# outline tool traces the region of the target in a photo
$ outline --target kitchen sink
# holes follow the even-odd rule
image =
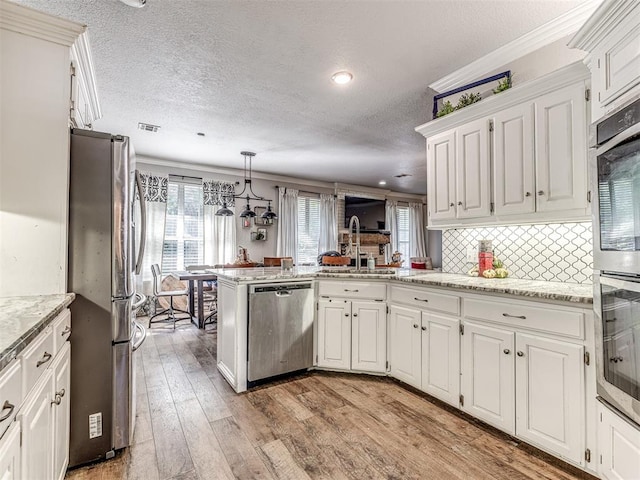
[[[365,268],[359,270],[352,267],[348,268],[334,267],[329,267],[325,268],[321,268],[318,273],[344,274],[354,274],[389,275],[396,274],[398,270],[391,268],[377,268],[373,270],[369,270]]]

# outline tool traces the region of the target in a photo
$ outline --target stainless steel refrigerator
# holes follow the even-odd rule
[[[135,168],[135,156],[128,138],[90,131],[72,129],[70,142],[68,290],[76,293],[76,299],[71,305],[72,318],[70,459],[69,465],[74,466],[112,457],[117,450],[130,445],[135,424],[136,350],[144,340],[146,332],[135,320],[135,273],[140,269],[144,247],[144,198],[139,176]],[[134,219],[135,209],[141,209],[142,224],[137,236],[142,239],[137,246]]]

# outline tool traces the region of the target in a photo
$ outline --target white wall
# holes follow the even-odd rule
[[[69,47],[6,30],[0,30],[0,274],[0,296],[35,295],[66,292],[69,145],[68,120],[70,87],[69,66],[70,58]]]
[[[243,189],[243,172],[237,170],[208,168],[195,165],[181,165],[174,163],[143,156],[137,156],[137,169],[144,172],[151,172],[159,174],[168,174],[189,176],[228,182],[239,181],[240,185],[235,186],[238,193]],[[284,177],[279,177],[254,171],[252,179],[253,189],[256,195],[271,199],[273,210],[278,214],[278,194],[276,186],[292,188],[307,192],[320,193],[334,193],[335,188],[334,184]],[[243,228],[243,219],[237,215],[245,206],[240,199],[236,199],[236,207],[237,244],[246,247],[252,260],[261,262],[265,256],[276,256],[277,219],[272,226],[262,227],[267,229],[267,241],[252,241],[249,234],[257,228],[252,222],[249,228]],[[391,193],[389,190],[360,187],[362,191],[379,193],[382,198]],[[399,200],[416,201],[422,197],[409,195],[405,197],[401,194],[394,193],[393,198]],[[266,205],[266,203],[251,201],[251,207],[258,205]],[[349,191],[357,192],[358,186],[350,186]]]

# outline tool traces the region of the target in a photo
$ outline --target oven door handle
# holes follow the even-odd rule
[[[633,291],[640,294],[640,279],[636,281],[630,279],[626,280],[605,276],[601,274],[599,280],[601,285],[606,285],[618,289]]]
[[[632,137],[640,134],[640,122],[639,122],[619,133],[610,140],[596,149],[596,157],[610,150]]]

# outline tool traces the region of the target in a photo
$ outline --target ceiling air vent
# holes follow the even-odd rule
[[[401,173],[402,174],[394,175],[395,178],[400,178],[413,176],[411,174]]]
[[[151,132],[158,132],[160,126],[139,122],[137,127],[141,130]]]

